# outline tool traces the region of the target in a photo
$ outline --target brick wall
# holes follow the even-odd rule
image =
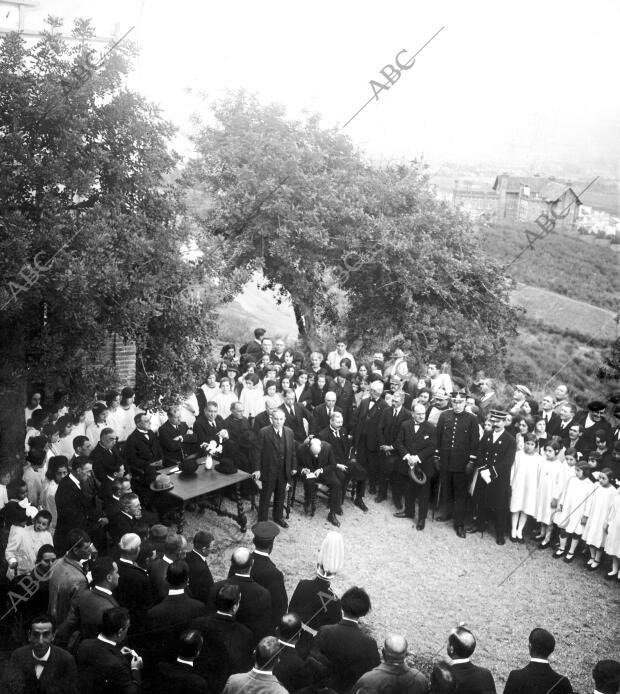
[[[104,361],[111,361],[116,367],[119,373],[120,381],[124,386],[135,386],[136,370],[136,346],[134,342],[125,340],[114,333],[107,338],[103,352]]]

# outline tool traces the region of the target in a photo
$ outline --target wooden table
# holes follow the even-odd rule
[[[173,488],[160,493],[168,495],[179,502],[176,516],[177,532],[182,535],[185,525],[185,505],[191,501],[198,503],[214,511],[219,515],[229,517],[236,521],[241,531],[245,532],[247,525],[247,518],[244,513],[243,502],[240,495],[239,488],[240,483],[251,478],[250,474],[240,470],[233,474],[225,474],[217,472],[214,468],[208,471],[202,463],[194,475],[189,476],[183,475],[178,471],[178,466],[163,468],[158,472],[169,475],[174,484]],[[208,496],[234,484],[233,499],[236,503],[237,509],[236,514],[222,509],[222,497],[219,495],[217,502]]]

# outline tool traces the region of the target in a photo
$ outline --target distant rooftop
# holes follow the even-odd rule
[[[501,174],[496,177],[492,190],[498,190],[500,183],[500,179],[506,180],[506,193],[519,193],[523,187],[529,187],[530,195],[539,197],[548,202],[554,202],[561,198],[567,190],[571,190],[577,198],[576,192],[568,184],[547,178],[535,176],[511,176],[507,174]],[[578,197],[576,202],[580,203]]]

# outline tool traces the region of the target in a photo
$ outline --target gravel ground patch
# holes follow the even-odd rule
[[[550,550],[540,551],[532,541],[498,547],[492,534],[470,536],[465,540],[457,538],[450,524],[427,521],[425,532],[417,532],[409,520],[392,518],[393,507],[368,501],[370,511],[366,515],[346,500],[340,528],[345,542],[345,567],[331,585],[338,595],[353,584],[366,588],[374,606],[364,623],[380,645],[387,633],[404,633],[410,644],[410,661],[428,673],[433,661],[445,658],[446,639],[451,628],[464,621],[479,640],[473,662],[491,669],[500,692],[511,669],[527,664],[527,639],[532,627],[543,626],[555,635],[557,644],[551,666],[569,677],[576,692],[591,690],[591,668],[601,658],[620,658],[620,581],[605,582],[602,572],[587,572],[578,557],[571,565],[552,559]],[[326,521],[327,508],[319,504],[315,518],[304,517],[303,508],[296,504],[289,520],[290,527],[278,536],[272,558],[283,572],[289,597],[299,579],[313,576],[318,549],[326,532],[333,527]],[[210,529],[216,537],[210,564],[215,580],[227,574],[231,551],[240,544],[251,546],[252,533],[241,534],[233,521],[208,511],[202,518],[188,512],[186,534],[189,540],[198,527]],[[256,511],[248,511],[249,527],[256,521]]]

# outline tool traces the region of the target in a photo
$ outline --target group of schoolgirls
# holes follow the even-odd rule
[[[529,517],[538,522],[538,532],[535,536],[541,549],[554,548],[553,557],[571,564],[577,555],[580,541],[589,557],[585,565],[593,572],[601,566],[604,552],[611,560],[611,566],[606,578],[620,582],[620,490],[611,468],[593,469],[591,460],[584,458],[573,448],[565,448],[559,438],[553,436],[539,452],[536,434],[528,433],[523,438],[511,472],[511,497],[510,508],[512,520],[511,537],[512,542],[524,542],[523,532]],[[559,544],[552,544],[554,527],[559,531]]]

